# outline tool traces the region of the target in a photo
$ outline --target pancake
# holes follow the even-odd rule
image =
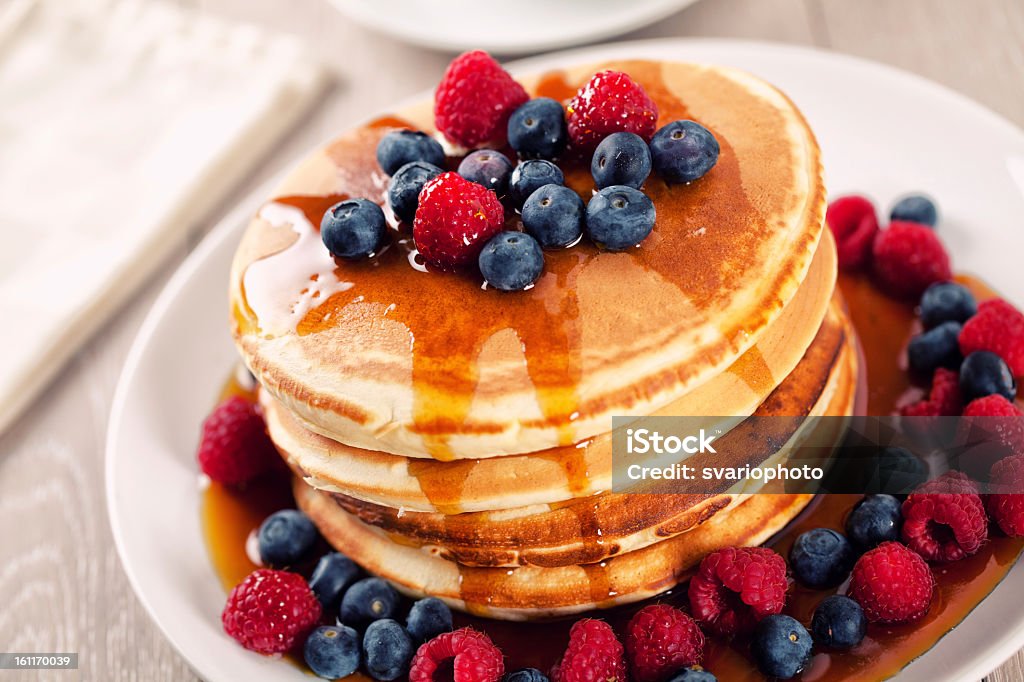
[[[712,129],[723,149],[718,165],[697,183],[670,187],[653,176],[644,187],[659,213],[654,232],[640,247],[623,253],[603,252],[586,243],[546,254],[545,272],[530,291],[509,294],[481,288],[478,275],[430,272],[416,264],[407,226],[397,226],[391,247],[371,262],[335,263],[320,243],[317,226],[325,208],[350,195],[382,200],[386,182],[373,153],[380,137],[398,125],[433,130],[429,101],[352,131],[312,155],[292,173],[253,220],[237,252],[231,273],[232,328],[245,362],[272,396],[318,433],[351,446],[412,457],[476,459],[543,450],[578,442],[606,431],[612,414],[648,414],[690,393],[733,364],[765,334],[805,279],[822,230],[825,197],[818,147],[801,114],[783,94],[757,78],[729,68],[639,61],[589,65],[523,82],[530,92],[565,99],[595,71],[611,67],[628,72],[658,103],[661,123],[692,117]],[[566,168],[567,183],[586,197],[594,188],[588,170],[581,165]]]

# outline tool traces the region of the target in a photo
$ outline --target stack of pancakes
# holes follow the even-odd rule
[[[612,415],[734,416],[727,465],[772,463],[805,434],[796,426],[786,433],[761,434],[747,416],[850,415],[857,384],[856,341],[835,287],[836,253],[823,221],[825,199],[818,147],[801,114],[783,94],[748,74],[720,67],[635,61],[584,66],[523,81],[530,93],[565,100],[596,71],[607,68],[624,71],[641,83],[658,105],[661,124],[688,117],[712,129],[722,147],[719,163],[704,178],[687,186],[669,186],[653,175],[643,189],[655,202],[658,220],[651,236],[628,253],[603,252],[586,243],[546,254],[545,274],[526,292],[504,293],[482,287],[478,274],[437,272],[420,264],[407,225],[395,225],[394,244],[369,262],[335,262],[321,243],[317,227],[326,208],[349,196],[383,201],[387,180],[374,159],[377,140],[397,126],[433,131],[429,101],[360,127],[338,138],[300,164],[253,220],[238,250],[231,275],[232,327],[241,355],[258,380],[270,435],[295,473],[295,499],[335,547],[408,594],[436,596],[473,613],[507,619],[546,617],[633,601],[662,592],[686,577],[705,554],[723,546],[763,543],[805,507],[808,495],[751,494],[751,487],[722,485],[655,495],[612,491]],[[594,189],[586,163],[564,162],[567,183],[587,198]],[[510,209],[507,222],[515,230],[519,219]]]

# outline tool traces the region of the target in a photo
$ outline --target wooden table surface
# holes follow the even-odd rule
[[[102,465],[108,410],[124,356],[152,301],[176,266],[216,220],[263,180],[318,141],[401,97],[434,86],[450,56],[424,51],[366,31],[330,9],[326,0],[177,0],[202,11],[263,24],[300,35],[337,68],[338,85],[322,105],[267,158],[213,216],[194,226],[169,261],[116,317],[83,348],[21,419],[0,439],[0,651],[80,651],[80,670],[43,673],[0,671],[0,680],[72,679],[113,681],[195,680],[186,663],[163,638],[132,594],[115,552],[105,512]],[[630,34],[628,38],[704,36],[762,39],[829,48],[892,64],[946,84],[1024,126],[1024,0],[704,0],[653,27]],[[1019,653],[987,679],[1001,682],[1024,679],[1024,653]]]

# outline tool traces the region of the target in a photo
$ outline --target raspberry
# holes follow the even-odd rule
[[[703,656],[704,636],[695,621],[683,612],[666,604],[656,604],[645,607],[636,613],[628,624],[625,645],[631,663],[632,679],[636,682],[661,682],[680,669],[699,664]]]
[[[428,263],[443,269],[452,269],[475,262],[487,241],[501,230],[504,222],[504,209],[495,193],[452,172],[446,172],[429,181],[421,192],[413,226],[413,237],[419,252]]]
[[[1012,537],[1024,537],[1024,456],[1018,455],[998,461],[992,468],[990,479],[993,494],[987,495],[987,508],[993,519],[1004,533]]]
[[[863,555],[854,566],[848,595],[860,604],[869,621],[886,624],[908,622],[922,617],[929,609],[934,589],[934,579],[931,570],[921,556],[900,544],[891,541],[883,543]]]
[[[968,417],[1020,417],[1024,415],[1016,406],[1001,395],[995,394],[971,401],[963,411],[963,416]]]
[[[979,304],[977,314],[965,323],[959,338],[960,347],[964,357],[977,350],[987,350],[999,355],[1007,364],[1015,377],[1024,377],[1024,315],[1012,305],[1002,299],[992,299]]]
[[[454,682],[497,682],[505,672],[502,653],[484,633],[469,627],[465,627],[458,630],[441,634],[420,646],[413,658],[409,674],[409,682],[433,682],[435,673],[447,665],[453,676]]]
[[[929,561],[944,562],[956,561],[977,552],[987,537],[988,524],[983,505],[976,486],[961,472],[948,472],[941,477],[920,486],[903,502],[902,509],[903,518],[902,537],[907,546]]]
[[[949,280],[952,274],[948,254],[934,230],[916,223],[893,221],[888,228],[878,233],[873,242],[874,274],[886,292],[897,297],[918,300],[926,288],[933,283]]]
[[[239,396],[233,396],[218,405],[203,423],[201,439],[197,452],[197,459],[202,472],[215,481],[234,486],[243,484],[272,469],[279,461],[277,452],[267,434],[263,418],[255,404]]]
[[[641,86],[623,72],[607,70],[595,74],[577,93],[570,102],[567,108],[568,115],[567,122],[569,134],[573,147],[578,152],[591,153],[606,136],[616,132],[632,132],[649,142],[656,129],[658,116],[657,107]]]
[[[303,577],[291,572],[267,569],[258,569],[249,575],[230,592],[222,614],[222,624],[225,632],[247,649],[263,654],[283,653],[292,650],[317,624],[321,615],[321,605]]]
[[[767,548],[734,547],[719,550],[708,555],[701,563],[697,573],[690,581],[688,593],[692,612],[697,621],[716,634],[730,635],[751,630],[756,623],[766,616],[779,613],[784,605],[787,586],[785,562],[781,556]]]
[[[837,199],[828,206],[825,221],[834,234],[840,267],[847,270],[860,270],[870,263],[873,241],[879,230],[879,223],[874,205],[867,198],[857,195],[849,195]]]
[[[604,621],[593,619],[582,619],[574,624],[570,631],[568,646],[562,658],[552,671],[551,676],[552,682],[626,682],[627,676],[623,647],[608,624]]]
[[[1024,418],[1024,413],[1002,395],[994,394],[971,401],[964,411],[963,416],[971,420],[965,420],[965,426],[974,427],[968,437],[970,443],[977,445],[979,440],[994,443],[1000,447],[990,453],[1001,458],[1008,452],[1019,455],[1024,455]],[[974,429],[981,432],[980,439]]]
[[[960,415],[963,405],[959,384],[959,374],[955,371],[939,367],[934,374],[928,399],[902,407],[900,411],[903,416],[956,416]]]
[[[471,148],[488,143],[502,144],[506,135],[508,119],[515,110],[530,98],[525,90],[487,52],[476,50],[459,55],[448,66],[435,92],[435,126],[453,143]]]

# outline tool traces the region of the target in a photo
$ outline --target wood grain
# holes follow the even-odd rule
[[[120,367],[134,334],[164,281],[206,230],[253,188],[316,142],[398,99],[435,84],[450,56],[422,51],[360,28],[332,10],[326,0],[179,0],[181,4],[212,14],[242,19],[300,35],[338,71],[338,85],[317,112],[295,131],[208,220],[194,226],[165,266],[106,328],[84,347],[22,419],[0,438],[0,525],[0,651],[79,651],[81,668],[78,672],[28,673],[0,672],[0,680],[97,680],[110,681],[195,680],[185,662],[162,637],[134,597],[119,564],[106,519],[102,474],[102,460],[107,416]],[[959,90],[1024,126],[1024,1],[1007,0],[705,0],[668,19],[626,37],[717,36],[763,39],[832,48],[906,68]],[[1017,655],[989,677],[992,682],[1024,680],[1024,656]]]

